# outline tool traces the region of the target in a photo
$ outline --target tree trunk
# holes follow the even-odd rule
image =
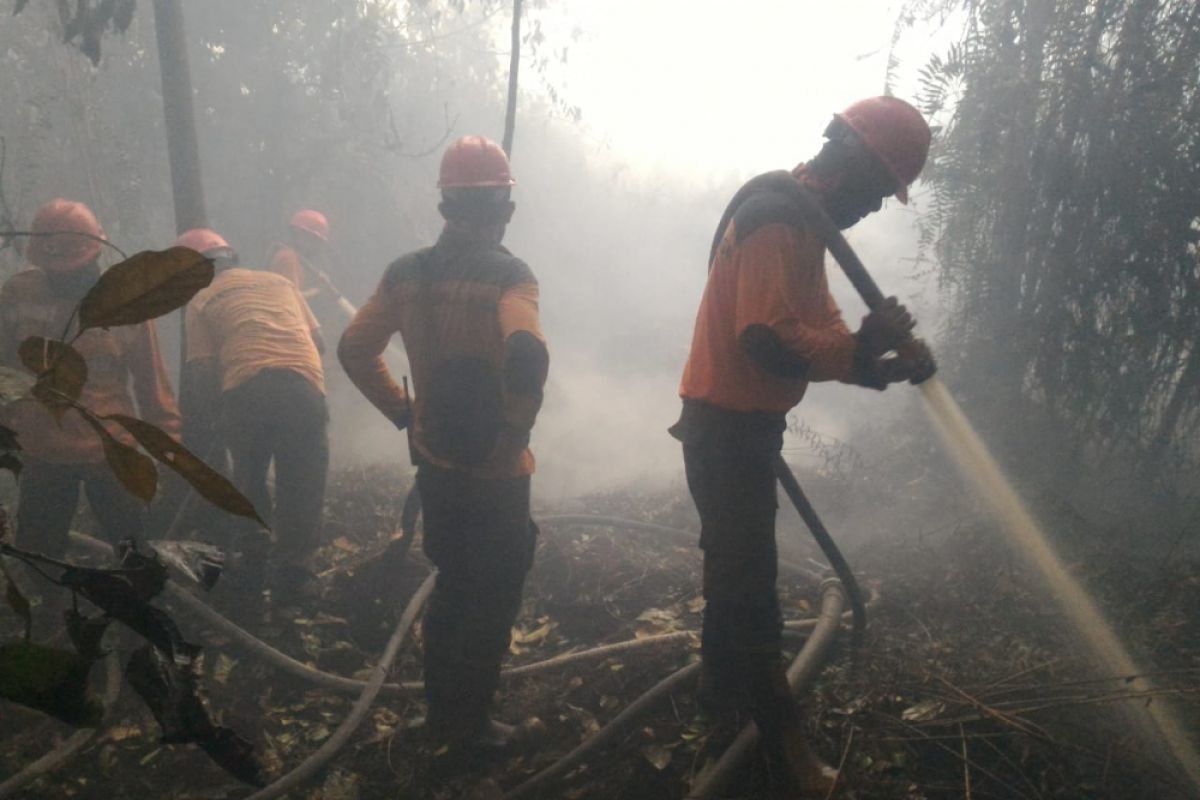
[[[513,5],[512,31],[507,103],[505,125],[502,146],[506,154],[511,156],[515,124],[520,52],[520,24],[522,9],[522,0],[514,0]]]
[[[165,128],[173,191],[174,208],[177,234],[198,227],[206,227],[207,223],[194,112],[183,12],[180,0],[154,0],[154,12],[157,44],[161,74]]]

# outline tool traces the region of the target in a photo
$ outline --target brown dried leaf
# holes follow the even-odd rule
[[[88,376],[87,363],[81,354],[67,343],[39,336],[26,338],[19,346],[18,353],[23,365],[38,377],[32,391],[34,397],[61,416],[72,402],[79,399]]]
[[[107,429],[100,420],[88,413],[83,416],[101,438],[106,461],[124,487],[133,494],[147,504],[154,498],[157,488],[158,474],[153,461],[143,453],[117,440]]]
[[[227,479],[161,430],[148,422],[124,415],[112,415],[104,418],[120,425],[131,434],[148,453],[183,477],[199,494],[215,506],[230,513],[256,520],[261,525],[267,527],[248,499]]]
[[[181,247],[173,247],[163,251],[143,251],[115,265],[105,272],[81,302],[79,310],[80,330],[141,323],[182,307],[199,291],[211,283],[214,273],[213,262],[192,249]]]

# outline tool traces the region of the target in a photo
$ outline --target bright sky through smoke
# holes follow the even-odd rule
[[[900,6],[885,0],[741,0],[729,2],[686,0],[565,0],[533,14],[541,20],[549,49],[559,56],[564,43],[568,48],[566,63],[552,66],[546,76],[568,102],[582,107],[584,128],[596,143],[637,167],[659,167],[669,171],[696,174],[746,173],[792,165],[815,151],[830,114],[861,97],[883,92],[889,50]],[[915,67],[928,53],[917,53],[906,66]]]

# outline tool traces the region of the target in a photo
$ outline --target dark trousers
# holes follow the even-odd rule
[[[423,464],[418,467],[417,484],[422,503],[425,553],[440,571],[424,617],[424,672],[430,727],[450,737],[471,735],[486,721],[499,677],[501,660],[509,648],[511,628],[520,609],[524,579],[533,562],[537,530],[530,516],[530,478],[482,479],[454,470]]]
[[[15,546],[59,559],[66,553],[70,526],[77,509],[81,488],[84,492],[104,538],[114,546],[123,539],[144,540],[145,508],[140,501],[122,486],[107,463],[58,465],[26,458],[20,475]]]
[[[303,376],[290,370],[266,369],[240,385],[224,393],[222,400],[222,426],[233,464],[233,481],[253,504],[261,517],[270,523],[276,538],[273,560],[285,565],[302,566],[319,543],[329,459],[327,431],[328,413],[324,395]],[[266,476],[273,460],[275,468],[275,500],[272,505]]]
[[[777,554],[775,537],[776,485],[773,463],[781,448],[785,421],[782,416],[732,412],[689,402],[672,433],[682,441],[687,481],[701,520],[701,547],[704,553],[703,590],[705,601],[701,646],[708,690],[715,695],[747,706],[768,739],[797,717],[796,707],[782,682],[782,619],[776,590]]]

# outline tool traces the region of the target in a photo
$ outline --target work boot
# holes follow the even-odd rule
[[[833,789],[838,779],[838,771],[821,760],[811,748],[801,729],[797,726],[785,732],[782,739],[783,763],[771,765],[777,770],[778,783],[776,790],[776,800],[804,800],[808,798],[826,798]]]
[[[501,753],[518,751],[532,744],[545,735],[546,727],[538,717],[530,717],[515,725],[505,723],[488,717],[477,731],[464,742],[466,747],[488,752]]]
[[[429,744],[434,752],[434,770],[445,778],[488,767],[495,761],[518,754],[544,737],[546,728],[539,718],[531,717],[516,725],[507,724],[486,716],[473,730],[451,729],[434,721],[429,729]]]

